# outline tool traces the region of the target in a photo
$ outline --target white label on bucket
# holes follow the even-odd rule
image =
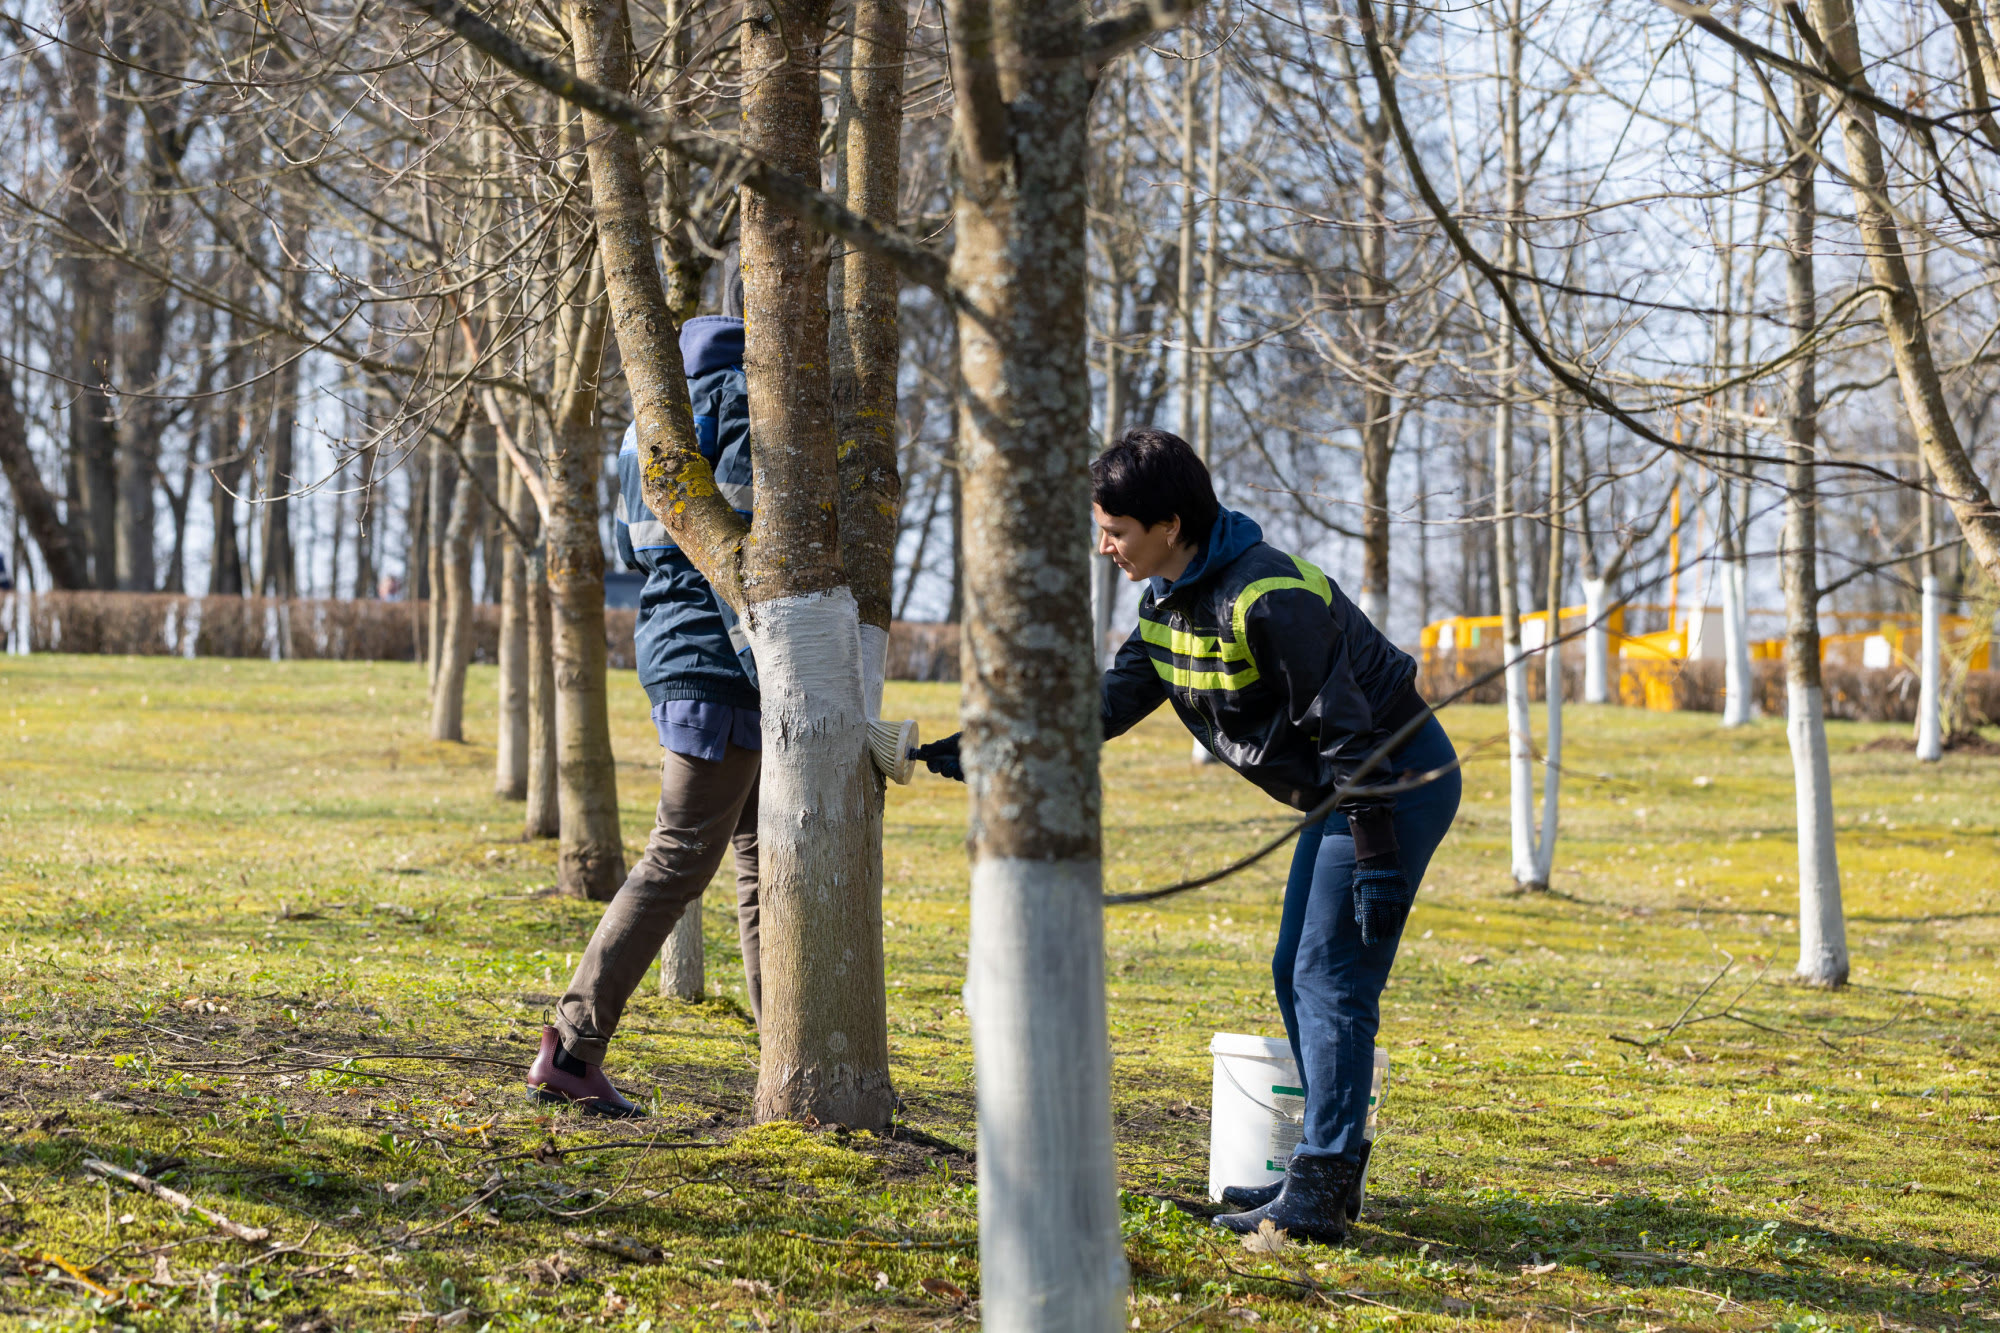
[[[1305,1089],[1274,1084],[1270,1089],[1272,1099],[1271,1108],[1277,1113],[1272,1119],[1266,1169],[1272,1171],[1285,1171],[1295,1148],[1302,1142],[1305,1107]]]

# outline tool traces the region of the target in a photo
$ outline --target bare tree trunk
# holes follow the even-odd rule
[[[556,689],[553,650],[553,621],[544,547],[537,545],[525,560],[527,589],[528,629],[527,637],[528,749],[524,835],[525,839],[556,838],[560,832],[556,734]]]
[[[501,580],[501,618],[498,647],[497,720],[495,795],[503,800],[525,800],[528,792],[530,737],[530,613],[526,555],[511,533],[505,533],[500,544]],[[537,534],[538,518],[527,488],[512,466],[503,465],[498,469],[499,497],[516,529],[531,539]]]
[[[438,663],[431,696],[430,738],[434,740],[462,742],[465,686],[471,651],[473,608],[472,535],[478,499],[469,467],[460,466],[452,494],[442,549],[440,597],[444,607],[441,638],[434,656]]]
[[[896,538],[902,501],[896,446],[900,279],[888,260],[851,246],[843,253],[838,281],[839,304],[831,313],[832,404],[838,448],[839,534],[842,565],[857,604],[861,628],[864,703],[871,716],[879,713],[891,606]],[[857,0],[840,112],[844,202],[853,211],[891,229],[898,223],[900,149],[907,12],[905,0]]]
[[[880,781],[866,756],[866,719],[857,601],[843,578],[841,533],[824,498],[840,492],[828,369],[825,246],[807,225],[748,191],[740,196],[751,431],[756,440],[757,540],[746,549],[746,625],[758,660],[764,713],[764,752],[759,833],[763,968],[762,1046],[756,1108],[759,1119],[806,1117],[870,1128],[887,1125],[894,1101],[888,1069],[879,879]],[[775,23],[745,28],[744,63],[762,74],[745,89],[745,144],[803,178],[819,171],[819,57],[828,11],[824,0],[778,0]]]
[[[1496,579],[1503,640],[1504,694],[1509,743],[1510,835],[1512,874],[1518,888],[1546,889],[1546,878],[1536,861],[1532,742],[1528,682],[1518,603],[1514,505],[1514,402],[1517,385],[1513,326],[1503,320],[1496,343],[1496,383],[1499,400],[1495,408],[1493,467]],[[1525,185],[1520,123],[1522,34],[1520,0],[1507,0],[1505,42],[1507,66],[1502,76],[1502,155],[1505,177],[1500,267],[1510,274],[1518,270]]]
[[[603,597],[605,561],[599,527],[599,489],[606,444],[598,413],[598,382],[607,314],[602,271],[593,261],[587,287],[577,298],[585,302],[578,335],[565,349],[566,377],[548,472],[550,510],[546,529],[547,577],[552,609],[552,652],[556,689],[556,747],[560,820],[559,883],[565,892],[594,901],[610,901],[626,877],[626,865],[619,823],[614,759],[608,734],[607,653]]]
[[[1391,541],[1389,503],[1389,476],[1396,424],[1394,397],[1390,391],[1393,349],[1384,344],[1385,307],[1392,294],[1388,272],[1386,200],[1388,129],[1385,119],[1362,120],[1363,155],[1358,267],[1362,299],[1355,317],[1363,345],[1359,353],[1366,370],[1362,390],[1362,581],[1357,606],[1376,627],[1387,630],[1391,581]]]
[[[450,498],[454,489],[454,469],[441,440],[430,441],[425,493],[427,502],[426,509],[424,558],[429,595],[426,602],[426,647],[427,687],[431,697],[435,697],[443,662],[444,625],[447,594],[444,568],[446,535],[450,519]]]
[[[879,782],[867,754],[858,609],[840,566],[837,465],[829,384],[825,246],[815,233],[746,190],[740,196],[751,429],[756,441],[756,542],[717,493],[695,443],[682,365],[653,246],[639,152],[631,140],[585,115],[593,204],[625,374],[632,393],[647,503],[717,591],[741,610],[759,666],[764,724],[759,840],[764,972],[763,1036],[756,1114],[880,1128],[891,1112],[878,884],[868,872],[880,834]],[[746,145],[782,170],[810,178],[819,173],[819,56],[827,15],[824,0],[786,0],[743,28],[743,67],[756,72],[742,98]],[[620,90],[630,85],[629,33],[622,0],[568,0],[566,11],[581,74]]]
[[[1847,172],[1851,181],[1858,226],[1911,427],[1925,461],[1966,536],[1968,545],[1989,578],[2000,583],[2000,514],[1966,452],[1953,421],[1933,355],[1921,298],[1912,277],[1892,205],[1884,155],[1873,111],[1855,98],[1842,98],[1839,107]],[[1851,0],[1813,0],[1812,11],[1832,72],[1848,86],[1864,89],[1868,86]]]
[[[1088,78],[1079,58],[1084,9],[1060,0],[949,0],[957,170],[952,282],[967,298],[959,312],[961,439],[965,499],[964,752],[971,802],[972,893],[968,990],[978,1094],[978,1170],[984,1324],[988,1330],[1107,1333],[1124,1325],[1126,1281],[1112,1149],[1104,988],[1097,670],[1090,644],[1088,543],[1090,416],[1085,317]]]
[[[698,1001],[705,996],[705,961],[702,925],[702,900],[698,897],[689,905],[675,925],[661,951],[660,991],[661,995],[688,1001]]]
[[[0,370],[0,470],[9,484],[17,517],[22,520],[40,551],[55,588],[74,589],[84,586],[83,571],[53,497],[42,482],[29,447],[26,427],[14,397],[10,370]]]
[[[1788,735],[1794,768],[1800,913],[1800,953],[1796,975],[1811,984],[1835,988],[1846,984],[1849,968],[1835,834],[1833,802],[1821,680],[1816,571],[1816,356],[1809,343],[1816,331],[1814,154],[1812,147],[1818,135],[1818,96],[1801,80],[1794,87],[1794,124],[1798,138],[1786,175],[1789,221],[1787,268],[1788,318],[1801,349],[1788,370],[1786,501],[1783,576],[1787,622],[1786,662]]]
[[[103,35],[92,26],[105,12],[80,0],[63,4],[62,103],[56,117],[56,132],[62,149],[67,187],[63,202],[64,225],[83,242],[61,262],[69,300],[70,402],[68,415],[73,485],[68,498],[72,548],[96,589],[115,589],[117,465],[116,430],[110,386],[115,354],[116,282],[108,262],[91,252],[89,242],[109,243],[108,219],[119,216],[114,184],[123,166],[124,117],[115,113],[99,86],[101,62],[95,57]]]

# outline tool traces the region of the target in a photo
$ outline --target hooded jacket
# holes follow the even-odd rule
[[[1216,757],[1281,802],[1302,811],[1315,807],[1400,725],[1425,707],[1413,688],[1416,662],[1390,642],[1316,566],[1264,543],[1259,525],[1243,514],[1224,508],[1189,568],[1175,581],[1153,578],[1141,599],[1138,624],[1102,680],[1102,714],[1106,739],[1124,733],[1168,699],[1183,722]],[[1363,856],[1395,849],[1386,803],[1361,796],[1343,803]],[[1363,787],[1390,776],[1377,768]]]
[[[753,710],[760,708],[754,660],[735,613],[721,600],[644,501],[635,426],[627,429],[618,459],[619,487],[614,541],[621,561],[646,575],[636,619],[635,648],[639,681],[655,706],[679,699]],[[751,516],[754,500],[746,383],[743,369],[744,325],[740,319],[699,315],[682,325],[680,340],[700,450],[713,469],[718,490],[746,522]]]

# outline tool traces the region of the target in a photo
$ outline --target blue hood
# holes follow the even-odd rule
[[[1263,540],[1260,526],[1248,516],[1224,507],[1219,510],[1218,517],[1201,550],[1179,578],[1171,582],[1157,576],[1149,580],[1156,601],[1163,598],[1176,589],[1193,587],[1206,578],[1224,569],[1239,556]]]
[[[744,323],[741,319],[713,315],[692,317],[682,325],[679,340],[686,378],[693,379],[718,369],[741,366],[744,356]]]

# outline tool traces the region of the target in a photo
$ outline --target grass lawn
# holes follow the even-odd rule
[[[551,894],[554,844],[519,841],[520,809],[492,798],[493,673],[473,670],[466,746],[426,742],[420,666],[48,657],[0,660],[0,1324],[11,1328],[482,1329],[911,1329],[971,1325],[978,1291],[970,1049],[960,999],[967,920],[962,788],[926,776],[889,794],[885,856],[891,1039],[903,1118],[891,1138],[747,1122],[758,1049],[742,1005],[728,890],[705,902],[711,1000],[689,1005],[642,993],[614,1045],[611,1070],[654,1116],[615,1128],[527,1104],[517,1076],[598,910]],[[1467,770],[1467,803],[1419,901],[1386,1002],[1382,1041],[1394,1060],[1367,1216],[1348,1248],[1251,1253],[1204,1222],[1211,1034],[1281,1032],[1268,978],[1285,855],[1215,889],[1109,915],[1110,1016],[1133,1329],[1507,1327],[1611,1330],[1984,1328],[2000,1318],[2000,1112],[1995,947],[2000,941],[2000,760],[1953,754],[1935,767],[1866,743],[1901,728],[1832,724],[1853,985],[1827,994],[1787,983],[1797,947],[1789,765],[1780,721],[1725,734],[1713,717],[1576,708],[1569,717],[1563,835],[1553,893],[1509,892],[1502,752],[1483,748]],[[1287,813],[1226,771],[1191,767],[1186,736],[1163,714],[1105,751],[1107,888],[1138,889],[1222,862],[1284,827]],[[631,673],[613,673],[619,791],[634,852],[656,801],[653,739]],[[86,1158],[144,1174],[267,1239],[250,1241],[85,1168]],[[955,686],[891,685],[888,706],[935,736],[953,728]],[[1501,730],[1496,708],[1457,708],[1445,719],[1462,748]]]

